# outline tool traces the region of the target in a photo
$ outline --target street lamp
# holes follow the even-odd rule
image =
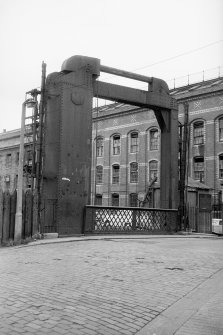
[[[22,107],[21,124],[20,141],[19,160],[18,173],[17,194],[17,202],[15,220],[15,221],[14,242],[21,242],[22,232],[22,202],[23,180],[23,176],[24,154],[24,141],[25,125],[26,111],[26,107],[31,108],[35,106],[36,102],[31,98],[24,100]]]

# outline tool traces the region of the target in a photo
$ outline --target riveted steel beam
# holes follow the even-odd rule
[[[110,100],[114,100],[118,102],[147,108],[154,109],[166,109],[170,110],[172,107],[172,99],[169,95],[165,94],[158,93],[145,91],[137,89],[119,85],[113,84],[97,81],[93,82],[93,88],[94,96],[104,99]]]

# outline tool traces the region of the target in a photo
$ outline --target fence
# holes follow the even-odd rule
[[[3,192],[0,189],[0,244],[4,245],[14,240],[15,221],[16,211],[16,206],[17,194],[16,189],[13,193],[7,192],[9,191]],[[37,232],[38,229],[37,224],[37,220],[36,211],[33,204],[37,203],[37,198],[36,194],[31,192],[31,190],[26,190],[28,191],[23,192],[23,206],[22,213],[23,211],[22,232],[22,239],[24,240],[30,237]]]
[[[212,231],[212,219],[223,219],[223,206],[222,204],[220,205],[213,205],[210,211],[205,212],[203,211],[199,211],[198,207],[191,206],[187,206],[186,211],[188,219],[188,228],[195,232],[202,233],[211,233]]]
[[[106,233],[155,233],[155,234],[162,233],[171,233],[177,231],[177,210],[156,209],[125,207],[113,207],[91,206],[85,206],[85,225],[83,231],[85,233],[103,234]]]

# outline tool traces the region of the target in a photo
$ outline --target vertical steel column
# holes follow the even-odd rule
[[[171,111],[162,111],[161,113],[164,121],[159,123],[161,131],[161,156],[160,189],[160,196],[161,208],[167,208],[171,209],[178,208],[178,113],[176,109],[172,109]]]
[[[90,204],[91,176],[92,123],[93,81],[100,72],[100,65],[99,60],[92,58],[78,56],[74,56],[63,63],[61,73],[55,73],[48,76],[47,83],[47,97],[46,136],[43,181],[44,202],[46,219],[50,216],[50,210],[47,209],[49,200],[54,197],[57,201],[56,214],[56,229],[60,236],[65,235],[69,235],[80,234],[82,230],[82,224],[85,205]]]

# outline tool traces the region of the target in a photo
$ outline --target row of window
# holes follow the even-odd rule
[[[138,174],[138,163],[136,162],[131,162],[130,165],[130,183],[137,183],[139,175]],[[154,160],[153,160],[149,162],[149,179],[150,181],[154,179],[156,177],[158,177],[158,161]],[[115,164],[113,165],[112,166],[112,184],[118,184],[120,180],[120,165],[116,164]],[[103,167],[102,165],[98,165],[97,167],[96,165],[96,173],[95,177],[96,181],[96,184],[102,184],[103,182]]]
[[[130,153],[137,153],[139,150],[139,136],[138,132],[132,132],[130,135],[130,144],[129,149]],[[149,133],[150,139],[149,143],[149,148],[151,151],[156,150],[158,150],[158,129],[151,129]],[[112,154],[115,155],[120,155],[121,149],[121,136],[118,134],[116,134],[112,136]],[[104,152],[104,142],[103,137],[99,136],[96,140],[96,156],[98,157],[102,157]]]
[[[140,204],[137,203],[139,202],[137,193],[131,193],[129,196],[129,206],[132,207],[136,207]],[[111,205],[115,207],[118,207],[119,205],[119,194],[117,193],[113,193],[111,196]],[[96,194],[95,199],[95,205],[97,206],[101,206],[102,204],[102,194]]]
[[[193,145],[199,145],[204,144],[204,121],[195,121],[192,126],[193,134]],[[159,145],[158,140],[159,135],[158,129],[150,129],[149,136],[149,150],[153,151],[154,150],[158,150]],[[130,153],[137,153],[139,150],[139,136],[138,132],[131,132],[130,135],[130,145],[129,149]],[[118,133],[112,136],[112,155],[120,155],[121,149],[121,137]],[[104,147],[104,142],[103,137],[99,136],[96,140],[96,157],[103,157]],[[218,120],[219,132],[219,141],[223,141],[223,116]]]
[[[197,180],[204,181],[204,159],[203,155],[198,157],[194,157],[193,162],[193,178]],[[138,183],[138,164],[137,162],[134,162],[130,163],[130,175],[129,179],[130,183]],[[155,177],[158,178],[158,161],[154,160],[153,160],[149,162],[149,181],[154,180]],[[112,184],[118,184],[120,180],[120,166],[121,165],[115,164],[113,165],[112,166]],[[96,180],[96,184],[102,184],[103,182],[103,167],[102,165],[98,165],[97,167],[96,165],[96,174],[95,178]],[[223,154],[222,154],[220,155],[219,156],[219,179],[223,179]]]
[[[4,157],[5,159],[5,168],[10,168],[12,167],[13,159],[12,159],[13,157],[11,153],[7,154],[5,155],[7,156],[0,155],[0,167],[3,166],[4,162]],[[32,164],[32,151],[26,151],[25,154],[25,164],[31,166]],[[16,152],[15,161],[15,163],[18,167],[19,161],[19,152]]]

